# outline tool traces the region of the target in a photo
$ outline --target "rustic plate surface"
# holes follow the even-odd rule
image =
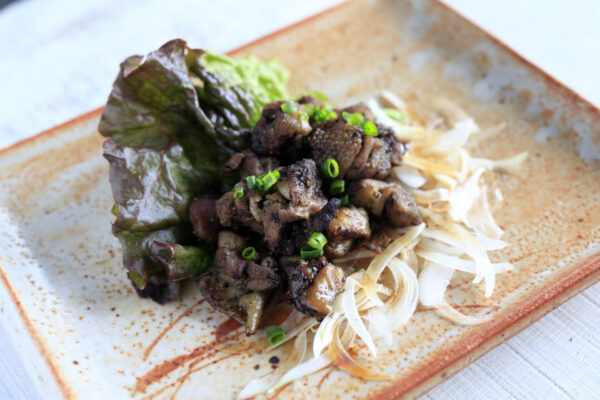
[[[470,112],[483,129],[505,124],[503,131],[482,136],[471,147],[476,155],[499,159],[526,150],[531,156],[517,175],[502,175],[498,181],[505,199],[496,216],[512,245],[500,255],[516,264],[516,271],[499,277],[493,298],[484,299],[480,288],[459,275],[452,284],[447,299],[466,313],[494,315],[493,321],[477,327],[455,326],[428,310],[419,309],[410,324],[395,335],[394,345],[379,357],[376,368],[395,374],[394,381],[381,383],[366,382],[336,370],[326,370],[284,389],[279,398],[393,398],[419,395],[600,278],[600,112],[461,17],[436,2],[372,1],[354,1],[237,50],[265,57],[276,55],[292,72],[291,91],[296,95],[315,88],[329,94],[333,103],[342,106],[389,88],[422,113],[433,98],[449,98]],[[0,259],[2,320],[45,398],[233,398],[248,380],[272,371],[263,337],[246,338],[238,327],[205,304],[193,286],[186,287],[181,300],[163,307],[135,296],[121,268],[119,243],[110,234],[112,200],[107,176],[108,164],[101,156],[102,140],[95,129],[101,112],[95,111],[0,153]]]

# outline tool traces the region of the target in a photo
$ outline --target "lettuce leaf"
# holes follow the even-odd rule
[[[289,73],[274,59],[263,63],[255,58],[236,59],[187,47],[185,41],[176,39],[146,56],[131,56],[122,63],[97,129],[107,139],[103,146],[104,154],[110,165],[110,179],[115,205],[112,210],[116,217],[112,227],[123,248],[123,263],[138,294],[161,303],[175,299],[178,294],[180,280],[194,277],[206,270],[207,261],[212,259],[213,248],[196,243],[188,217],[188,204],[196,196],[203,193],[218,193],[225,179],[219,173],[221,166],[232,153],[249,148],[250,132],[266,103],[285,97],[285,84]]]
[[[286,91],[286,84],[289,78],[289,71],[275,59],[264,61],[250,55],[244,58],[233,58],[207,50],[200,58],[206,70],[220,77],[226,85],[235,90],[251,94],[251,98],[254,102],[250,112],[253,125],[259,120],[264,104],[277,100],[289,98]]]

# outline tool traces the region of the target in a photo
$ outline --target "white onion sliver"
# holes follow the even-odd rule
[[[456,123],[452,129],[441,136],[438,142],[426,150],[429,152],[446,153],[453,148],[464,146],[471,135],[478,131],[478,127],[472,118],[469,118]]]
[[[324,368],[332,364],[333,361],[325,354],[322,354],[318,357],[309,359],[309,360],[297,365],[291,369],[282,377],[279,380],[267,393],[271,394],[287,384],[319,371]]]
[[[375,308],[370,310],[365,317],[370,323],[371,331],[371,335],[375,337],[377,336],[382,338],[385,344],[389,347],[392,345],[392,337],[393,330],[390,324],[390,322],[386,314],[379,309]]]
[[[367,346],[375,358],[377,354],[376,347],[367,329],[363,323],[355,302],[354,289],[355,281],[351,276],[346,280],[344,292],[339,296],[342,296],[342,305],[345,316],[348,323]]]
[[[492,318],[490,316],[482,317],[473,316],[465,315],[449,305],[444,299],[440,304],[434,306],[437,312],[446,318],[450,320],[455,323],[465,325],[475,325],[487,322]]]
[[[363,279],[363,285],[366,294],[373,303],[378,306],[383,306],[383,303],[375,291],[377,282],[381,274],[391,259],[404,249],[412,245],[416,244],[416,241],[425,227],[424,223],[411,227],[407,233],[390,243],[388,247],[374,258],[367,269]]]
[[[387,311],[389,321],[394,330],[407,323],[414,314],[419,301],[419,283],[416,275],[410,266],[403,261],[397,258],[393,258],[390,262],[391,271],[395,272],[401,279],[403,286],[403,291],[401,299],[395,304],[391,304]]]
[[[426,183],[426,178],[415,168],[404,164],[400,166],[392,168],[391,176],[396,179],[408,186],[412,188],[419,188]]]
[[[442,303],[445,291],[451,280],[454,270],[438,263],[427,261],[419,276],[419,301],[425,306],[436,306]]]

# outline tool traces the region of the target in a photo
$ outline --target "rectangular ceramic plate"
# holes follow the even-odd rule
[[[333,103],[341,106],[390,88],[421,113],[435,97],[450,98],[472,114],[483,130],[505,124],[500,133],[484,135],[473,144],[472,151],[479,156],[502,158],[527,150],[531,156],[517,175],[502,175],[498,181],[505,199],[496,216],[512,246],[500,255],[516,264],[516,271],[499,277],[493,299],[482,298],[481,288],[458,276],[447,298],[465,312],[494,315],[493,321],[477,327],[456,326],[427,310],[419,310],[411,322],[394,336],[394,346],[378,358],[376,368],[395,374],[393,381],[376,383],[363,381],[336,370],[326,370],[284,389],[280,398],[391,398],[416,396],[432,387],[600,278],[600,112],[451,10],[436,2],[354,1],[237,50],[263,57],[276,56],[292,71],[291,92],[296,95],[315,88],[329,94]],[[107,163],[101,156],[101,138],[96,131],[99,109],[0,153],[0,248],[2,317],[29,371],[45,398],[233,398],[248,380],[272,371],[260,337],[246,338],[239,329],[229,332],[225,318],[205,304],[193,286],[186,287],[181,300],[163,307],[135,296],[121,267],[119,242],[110,235],[111,203]]]

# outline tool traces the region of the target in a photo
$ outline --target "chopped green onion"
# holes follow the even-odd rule
[[[235,199],[239,199],[243,197],[244,195],[244,189],[242,186],[239,186],[235,187],[233,192],[233,196]]]
[[[399,109],[389,108],[383,108],[384,113],[390,118],[395,121],[401,124],[406,124],[407,120],[407,114],[403,111],[397,110]]]
[[[348,125],[359,126],[363,123],[364,119],[364,116],[360,113],[356,112],[352,113],[349,113],[344,111],[343,113],[342,111],[342,116]]]
[[[360,272],[365,271],[365,268],[358,268],[360,269],[356,269],[355,272]]]
[[[371,121],[366,121],[362,126],[363,130],[363,134],[367,136],[378,136],[378,130],[375,124]]]
[[[321,169],[324,176],[328,178],[334,178],[338,176],[339,172],[339,165],[335,159],[329,158],[328,157],[321,165]]]
[[[349,198],[348,194],[346,194],[340,198],[340,204],[341,206],[345,206],[349,204]]]
[[[344,193],[345,189],[345,181],[340,179],[333,181],[330,186],[330,193],[333,195],[338,195]]]
[[[328,120],[337,118],[339,116],[333,110],[331,105],[327,104],[322,106],[315,106],[309,109],[308,115],[318,124],[320,124]]]
[[[250,246],[248,247],[246,247],[242,252],[242,257],[247,260],[251,260],[255,259],[256,255],[256,251],[254,247]]]
[[[281,106],[281,110],[286,113],[293,113],[297,111],[297,107],[295,102],[291,101],[290,101],[283,103]]]
[[[246,177],[246,181],[248,189],[252,189],[251,190],[255,188],[257,184],[256,176],[252,175]]]
[[[286,335],[282,328],[281,328],[277,326],[273,326],[266,329],[266,335],[270,344],[270,345],[274,345],[280,342],[285,339]]]
[[[300,120],[301,121],[307,121],[309,120],[309,116],[308,114],[304,112],[300,112],[299,114],[298,112],[298,117]]]
[[[257,179],[259,187],[262,189],[263,193],[265,193],[272,187],[276,184],[280,176],[280,175],[279,171],[275,170],[273,171],[265,174],[258,177]]]
[[[324,253],[323,249],[315,249],[309,246],[305,246],[301,248],[300,253],[302,259],[312,259],[317,258],[323,255]]]
[[[322,233],[318,232],[314,232],[309,239],[307,243],[307,247],[310,247],[317,250],[322,249],[327,243],[327,238]]]
[[[118,216],[119,212],[119,205],[115,203],[111,209],[111,213],[115,216]]]

